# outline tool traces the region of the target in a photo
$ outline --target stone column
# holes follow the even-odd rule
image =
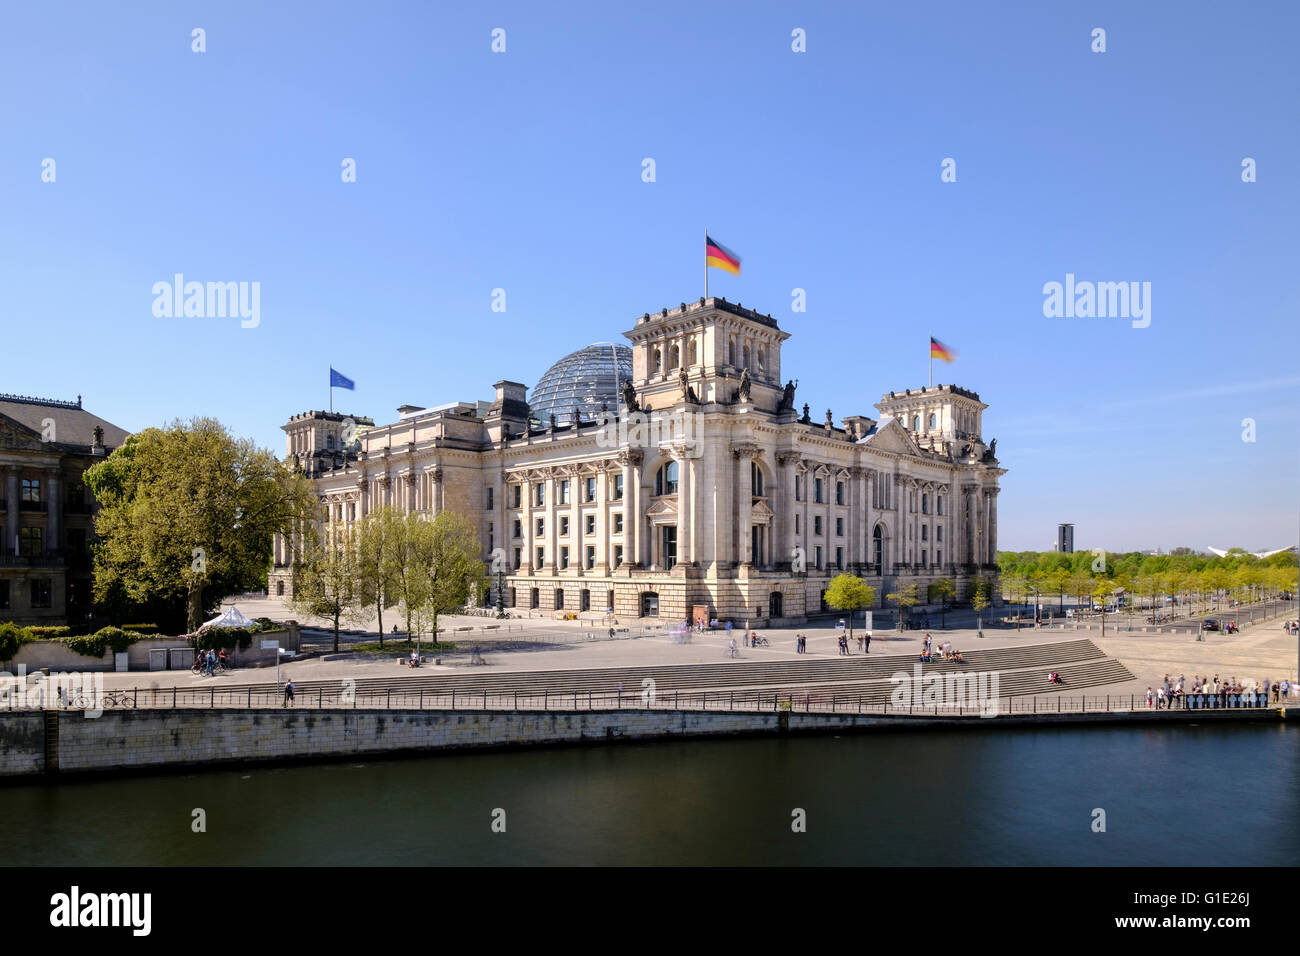
[[[410,514],[416,511],[416,487],[417,477],[412,465],[412,470],[406,473],[403,477],[403,486],[405,490],[404,499],[405,513]]]
[[[6,478],[6,491],[7,503],[6,526],[4,546],[0,552],[18,555],[18,535],[20,507],[19,494],[19,469],[15,466],[11,466],[7,469]]]
[[[357,519],[359,520],[365,517],[369,513],[370,491],[369,484],[364,474],[363,474],[356,479],[359,499]]]
[[[532,512],[533,506],[534,483],[530,477],[521,476],[521,506],[519,515],[521,524],[521,562],[519,574],[529,574],[533,566],[534,554],[534,517]],[[509,533],[513,534],[513,527]]]
[[[611,522],[608,487],[610,473],[606,463],[601,462],[598,466],[596,477],[596,531],[595,544],[597,551],[597,569],[601,574],[608,575],[612,567]]]
[[[791,527],[790,512],[793,508],[792,465],[798,458],[790,453],[781,453],[776,456],[776,465],[771,484],[772,488],[771,499],[773,513],[772,534],[770,543],[771,559],[774,564],[790,562],[794,542]]]
[[[990,564],[997,564],[997,499],[1000,489],[990,489],[989,498],[988,534],[990,558]]]
[[[693,521],[694,487],[692,468],[692,460],[689,456],[689,449],[679,447],[674,449],[673,453],[679,467],[678,504],[678,552],[677,561],[689,564],[693,563],[695,550],[693,545],[694,525]]]
[[[579,577],[585,572],[585,555],[586,539],[582,522],[581,501],[582,495],[581,476],[576,469],[567,476],[570,483],[570,531],[569,542],[571,567],[576,567]]]
[[[48,475],[46,484],[48,494],[46,524],[46,535],[45,552],[57,552],[62,550],[60,539],[62,510],[63,509],[61,473],[55,468]]]
[[[545,483],[546,491],[546,520],[545,557],[543,568],[554,571],[558,566],[558,543],[557,491],[558,483],[554,471],[548,473]]]
[[[735,554],[736,564],[753,565],[752,536],[753,519],[752,514],[753,486],[751,465],[758,452],[757,447],[750,445],[741,445],[733,448],[733,453],[738,471],[735,484],[738,496],[737,507],[737,526],[738,530]]]

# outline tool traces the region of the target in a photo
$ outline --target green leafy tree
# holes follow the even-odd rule
[[[148,429],[132,436],[106,460],[85,471],[84,481],[101,505],[95,520],[94,596],[96,600],[162,605],[173,621],[183,619],[191,632],[197,628],[207,610],[229,594],[264,587],[271,558],[273,537],[315,519],[315,499],[307,479],[247,439],[237,439],[214,418],[197,418]]]
[[[391,507],[383,506],[368,512],[357,525],[356,536],[358,581],[356,599],[358,604],[374,611],[378,619],[379,643],[382,648],[384,640],[383,611],[396,603],[396,590],[392,575],[392,564],[389,556],[402,535],[401,526],[405,516]]]
[[[991,605],[988,596],[989,586],[987,581],[982,579],[976,582],[974,591],[971,596],[971,606],[977,617],[977,630],[982,630],[982,614]]]
[[[946,609],[949,604],[956,596],[956,584],[952,578],[940,578],[930,584],[928,591],[930,600],[940,602],[941,610],[941,628],[946,627]]]
[[[296,549],[293,558],[294,585],[291,606],[304,615],[325,618],[332,622],[335,654],[340,650],[340,620],[354,619],[369,611],[359,603],[360,571],[357,559],[357,548],[348,532],[341,528],[332,531],[327,527],[321,536],[309,531],[300,537],[303,544]]]
[[[477,531],[469,521],[457,513],[444,510],[430,522],[424,521],[417,555],[419,572],[422,576],[422,609],[431,615],[433,639],[437,643],[438,617],[466,605],[471,594],[483,594],[488,581]]]
[[[826,592],[825,599],[828,606],[849,613],[849,640],[853,637],[854,614],[860,609],[873,606],[876,598],[875,590],[858,577],[847,573],[841,573],[831,580]]]
[[[917,584],[913,583],[905,586],[894,592],[887,594],[886,598],[889,602],[894,603],[898,611],[900,630],[903,623],[904,612],[919,603],[919,589]]]

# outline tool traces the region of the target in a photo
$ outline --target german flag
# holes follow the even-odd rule
[[[729,272],[735,275],[739,275],[741,270],[741,258],[725,247],[711,239],[706,233],[706,264]]]
[[[930,340],[930,359],[938,358],[947,363],[951,363],[955,358],[955,354],[952,349],[945,345],[931,335]]]

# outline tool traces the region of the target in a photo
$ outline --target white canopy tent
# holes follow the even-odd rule
[[[212,626],[242,628],[249,628],[255,626],[255,622],[249,619],[239,611],[237,607],[233,606],[227,608],[217,617],[204,623],[202,627],[206,628]]]

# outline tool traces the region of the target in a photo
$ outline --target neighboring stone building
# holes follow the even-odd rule
[[[350,526],[380,504],[431,515],[450,507],[475,521],[507,606],[569,612],[614,610],[620,618],[647,616],[681,620],[700,614],[739,621],[799,620],[823,612],[822,593],[840,568],[861,575],[883,596],[914,582],[924,602],[928,583],[952,577],[962,598],[976,575],[996,576],[998,479],[1004,472],[982,434],[983,405],[977,394],[949,384],[886,394],[878,404],[879,420],[859,415],[813,422],[807,405],[796,411],[794,382],[782,384],[781,345],[788,336],[771,317],[715,297],[640,318],[626,336],[632,342],[630,373],[619,350],[604,343],[567,356],[543,377],[549,396],[571,395],[575,407],[562,417],[553,400],[543,418],[530,408],[524,384],[501,380],[492,403],[460,403],[427,409],[403,406],[397,423],[355,431],[357,454],[316,475],[326,521]],[[349,428],[352,420],[312,411],[285,424],[290,454],[315,454],[323,429]],[[276,543],[271,593],[291,593],[290,550],[282,539]],[[556,383],[558,368],[574,381]]]
[[[129,433],[81,408],[81,397],[74,403],[0,394],[0,515],[4,515],[4,534],[0,557],[0,621],[12,620],[24,624],[56,624],[73,622],[89,613],[91,604],[91,578],[90,545],[93,533],[94,500],[82,484],[82,473],[121,445]]]

